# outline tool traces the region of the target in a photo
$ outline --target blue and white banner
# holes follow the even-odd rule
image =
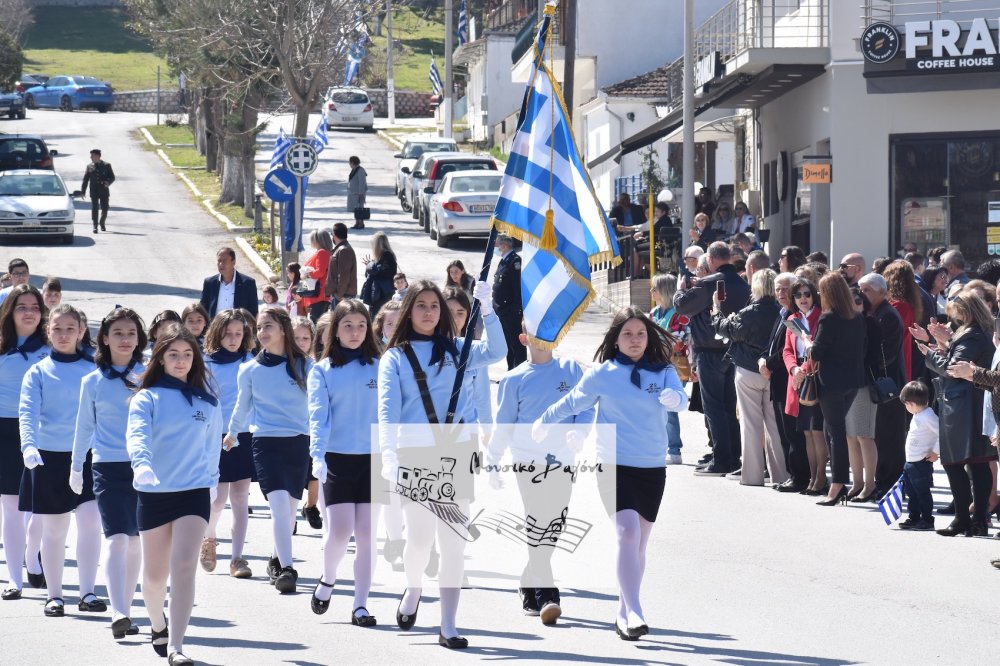
[[[878,507],[884,520],[886,525],[890,526],[898,520],[902,514],[903,510],[902,497],[903,499],[903,478],[901,475],[898,480],[878,503]]]
[[[441,77],[432,53],[428,79],[432,86],[433,94],[439,96],[443,95],[444,88]]]
[[[457,29],[457,36],[459,41],[459,45],[463,45],[469,41],[469,26],[467,6],[467,0],[461,0],[459,14]]]
[[[322,152],[328,144],[328,140],[326,119],[325,115],[323,115],[312,135],[311,144],[318,154]]]
[[[292,142],[284,133],[283,128],[279,128],[278,134],[275,140],[274,148],[270,164],[270,169],[283,168],[286,154]]]
[[[300,179],[301,186],[295,196],[290,202],[283,204],[284,217],[282,227],[283,248],[285,252],[297,251],[300,252],[304,250],[304,246],[302,242],[302,230],[298,227],[296,217],[296,206],[301,206],[304,212],[305,199],[308,181],[307,176]]]
[[[351,48],[348,53],[348,60],[343,81],[343,86],[348,86],[352,84],[357,77],[360,67],[361,62],[366,54],[364,46],[368,38],[367,34],[363,34]]]

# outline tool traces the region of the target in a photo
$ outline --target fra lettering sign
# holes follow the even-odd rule
[[[832,165],[829,163],[821,164],[802,164],[802,182],[805,184],[828,184],[832,182]]]
[[[902,36],[896,27],[886,23],[876,23],[867,28],[861,39],[861,50],[866,60],[877,65],[889,63],[903,52],[905,72],[920,73],[949,73],[1000,70],[1000,47],[996,26],[1000,26],[1000,22],[978,17],[970,20],[965,30],[956,20],[944,19],[928,21],[909,21],[902,28]]]

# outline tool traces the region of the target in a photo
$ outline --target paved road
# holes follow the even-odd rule
[[[670,468],[664,504],[650,543],[643,603],[653,633],[636,644],[622,643],[609,627],[616,605],[609,589],[563,590],[565,615],[558,627],[542,627],[536,618],[521,617],[515,594],[502,588],[465,590],[458,620],[473,646],[465,653],[450,653],[435,645],[436,599],[429,588],[414,632],[400,633],[392,623],[399,589],[377,586],[368,607],[381,623],[374,631],[351,627],[350,571],[345,562],[330,612],[321,618],[310,613],[308,595],[320,572],[321,537],[302,522],[295,542],[300,594],[281,598],[262,578],[271,533],[265,503],[255,492],[246,550],[257,578],[242,582],[227,577],[225,558],[213,575],[199,573],[197,603],[187,642],[189,656],[207,664],[455,663],[476,660],[519,660],[605,664],[776,664],[831,666],[854,664],[996,664],[995,615],[1000,573],[987,564],[1000,547],[993,539],[947,539],[928,533],[909,534],[885,527],[877,514],[867,507],[815,507],[811,498],[785,495],[724,480],[694,478],[689,467]],[[74,247],[17,247],[39,274],[50,272],[68,279],[69,298],[97,314],[119,300],[122,292],[143,293],[139,307],[147,316],[163,305],[178,306],[195,297],[201,276],[210,271],[213,248],[227,238],[150,154],[138,149],[128,133],[143,120],[134,116],[35,112],[31,127],[57,138],[64,173],[79,173],[89,147],[100,144],[120,175],[114,202],[134,210],[117,212],[111,219],[115,233],[79,240]],[[106,617],[83,617],[74,610],[76,575],[71,547],[66,579],[69,616],[61,620],[42,617],[43,591],[27,589],[23,601],[0,603],[0,664],[75,663],[129,664],[160,663],[149,647],[145,612],[137,598],[135,614],[144,634],[113,645]],[[391,188],[371,207],[386,218],[371,226],[393,229],[405,270],[415,276],[440,277],[446,261],[429,240],[407,232],[407,219],[391,211]],[[351,153],[361,154],[378,186],[388,184],[388,151],[374,138],[336,133],[330,154],[339,159]],[[330,202],[306,218],[317,224],[343,218],[343,165],[323,165],[316,189],[328,188]],[[692,461],[706,449],[700,415],[685,412],[682,416],[686,461]],[[593,349],[593,337],[574,329],[573,344]],[[939,473],[936,499],[947,502],[946,483]],[[450,255],[475,258],[475,247],[449,250]],[[228,517],[222,518],[220,536],[228,533]],[[223,540],[219,553],[224,559],[230,548]]]

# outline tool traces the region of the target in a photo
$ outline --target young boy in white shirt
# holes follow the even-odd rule
[[[903,402],[908,412],[913,415],[906,438],[905,449],[906,461],[903,474],[904,487],[908,497],[908,518],[899,524],[900,529],[927,531],[934,530],[933,501],[930,489],[933,472],[933,462],[939,458],[939,418],[928,405],[929,399],[929,389],[923,382],[911,381],[904,386],[900,393],[899,399]]]

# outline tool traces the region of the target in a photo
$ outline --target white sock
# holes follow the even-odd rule
[[[0,510],[4,517],[2,528],[2,536],[10,586],[19,589],[23,588],[23,577],[22,566],[26,540],[25,521],[24,513],[18,510],[18,495],[2,495],[0,499]],[[37,570],[39,566],[36,560],[33,567]],[[30,571],[32,568],[29,564],[28,569],[30,573],[39,573]]]
[[[292,532],[297,502],[287,491],[277,490],[268,494],[267,500],[270,507],[274,545],[274,550],[282,568],[293,565],[292,544]]]
[[[398,494],[392,492],[389,503],[383,506],[383,519],[385,524],[387,536],[389,540],[398,541],[403,539],[403,514]]]
[[[248,516],[249,494],[251,483],[250,479],[229,483],[229,500],[231,509],[232,523],[231,537],[232,541],[231,548],[231,560],[243,559],[243,549],[245,544],[249,518]]]
[[[114,619],[122,617],[130,617],[130,609],[135,593],[141,566],[141,545],[139,536],[129,536],[125,534],[115,534],[108,538],[109,549],[105,567],[107,586]]]
[[[446,638],[451,638],[458,637],[459,633],[456,626],[456,619],[461,590],[461,587],[443,587],[439,589],[441,610],[440,633]]]
[[[39,515],[34,518],[40,522],[42,529],[42,563],[44,570],[49,598],[61,598],[63,594],[62,582],[65,559],[66,540],[70,524],[71,513]]]
[[[128,557],[126,570],[125,587],[125,602],[126,616],[130,613],[131,606],[136,592],[142,564],[142,557],[141,538],[138,536],[128,536]]]
[[[645,623],[639,596],[643,574],[645,556],[643,550],[644,542],[648,537],[648,533],[644,536],[644,528],[641,523],[651,524],[643,520],[635,510],[625,510],[615,513],[617,540],[616,570],[620,590],[619,621],[629,626],[636,626]]]
[[[79,579],[79,595],[81,599],[95,591],[95,582],[100,559],[102,535],[100,517],[96,500],[91,500],[78,506],[75,512],[76,517],[77,535],[76,554]]]
[[[354,527],[356,551],[354,569],[355,586],[353,608],[366,607],[371,586],[375,562],[376,549],[374,542],[375,525],[371,524],[374,518],[371,503],[351,505],[354,509]]]

